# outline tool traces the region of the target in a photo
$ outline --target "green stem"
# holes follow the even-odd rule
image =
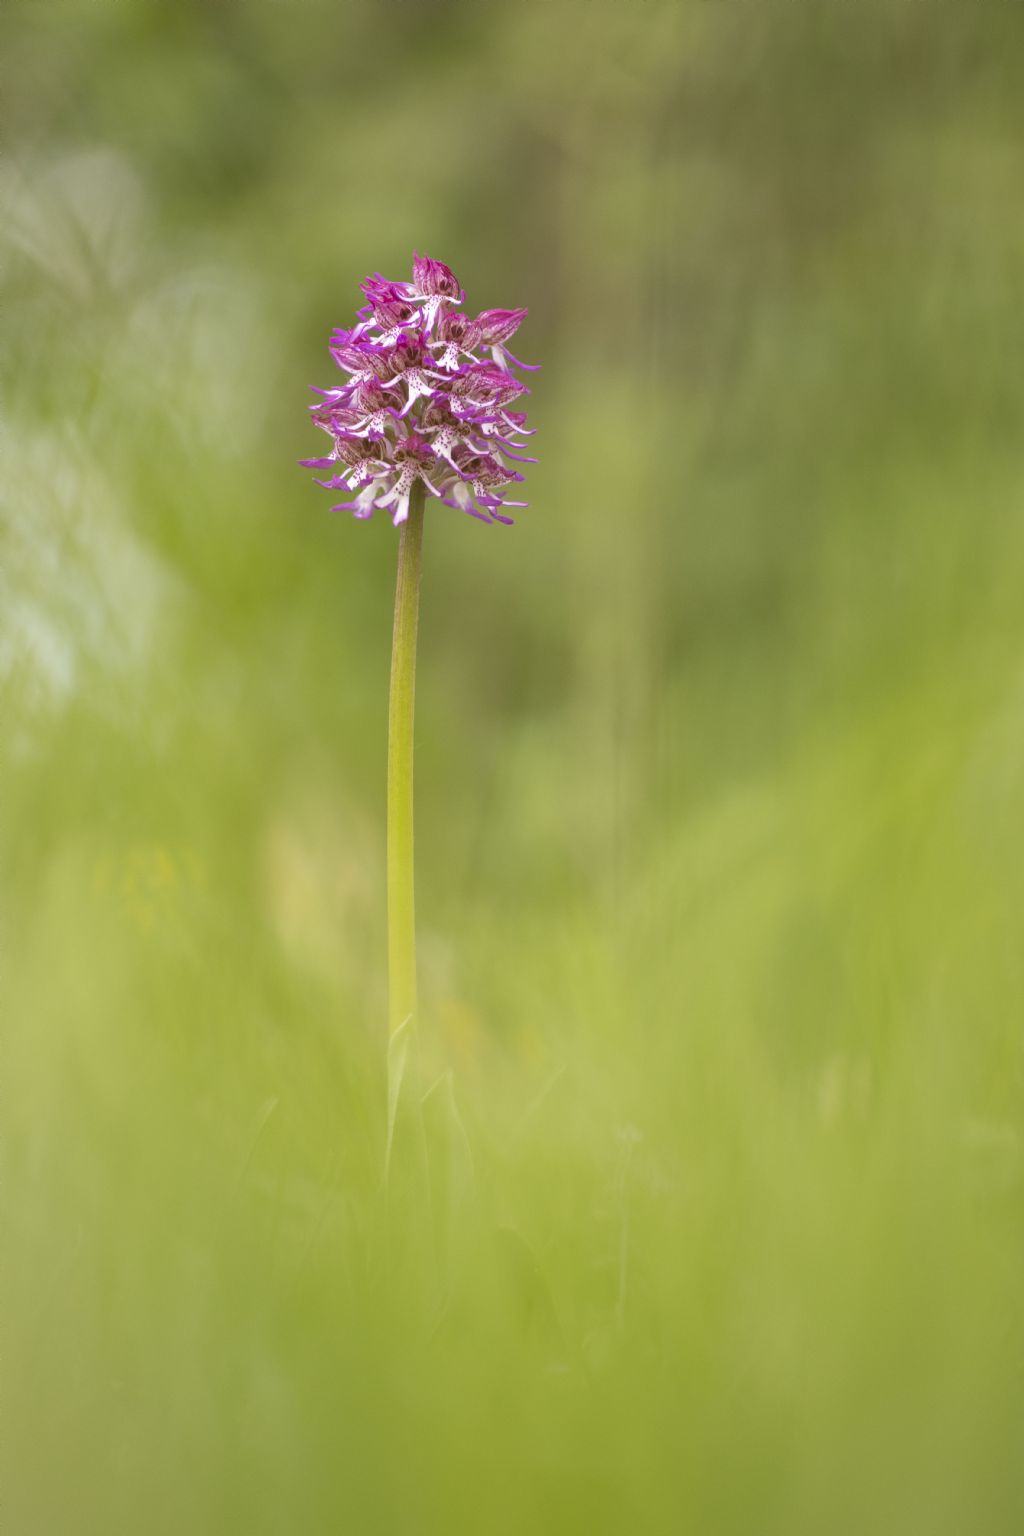
[[[425,491],[422,480],[415,480],[410,498],[408,518],[400,530],[389,704],[387,815],[387,876],[389,979],[389,1035],[408,1021],[415,1025],[417,1006],[413,847],[413,751],[416,657]]]

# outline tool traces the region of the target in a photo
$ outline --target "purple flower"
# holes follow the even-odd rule
[[[509,362],[522,369],[535,372],[537,365],[531,365],[520,362],[507,351],[503,344],[515,333],[527,313],[526,309],[508,310],[495,309],[483,312],[472,322],[474,332],[480,343],[490,346],[494,360],[501,366],[507,368]]]
[[[529,390],[511,370],[533,368],[515,359],[505,347],[528,311],[490,309],[471,319],[460,310],[465,296],[456,276],[444,263],[416,254],[411,282],[395,282],[375,273],[360,284],[367,301],[352,329],[337,329],[330,338],[330,354],[347,379],[333,389],[318,389],[311,420],[332,439],[328,454],[300,462],[331,475],[317,483],[329,489],[346,489],[353,497],[332,507],[366,519],[378,508],[388,511],[396,527],[407,519],[411,489],[420,480],[429,495],[485,521],[512,522],[503,509],[527,504],[507,499],[506,490],[524,477],[507,462],[537,462],[519,451],[530,433],[524,412],[508,408]]]

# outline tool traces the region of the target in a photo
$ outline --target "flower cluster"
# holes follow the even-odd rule
[[[537,462],[517,451],[529,435],[525,413],[510,407],[528,391],[511,368],[534,370],[510,355],[506,346],[528,311],[491,309],[471,318],[460,310],[465,296],[455,275],[442,262],[416,255],[411,282],[390,281],[377,274],[360,285],[368,301],[353,329],[333,332],[330,353],[349,380],[337,388],[315,390],[322,398],[311,407],[313,421],[330,435],[332,445],[328,456],[300,461],[307,467],[333,471],[331,478],[316,482],[327,489],[346,488],[355,498],[332,507],[368,519],[377,507],[388,510],[396,527],[407,520],[410,494],[417,479],[444,504],[490,522],[512,522],[502,509],[527,505],[506,499],[503,490],[524,477],[506,461]]]

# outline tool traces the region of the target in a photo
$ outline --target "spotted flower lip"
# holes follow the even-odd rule
[[[411,281],[393,281],[375,272],[360,284],[367,303],[358,311],[355,326],[334,330],[328,350],[346,379],[333,389],[317,388],[310,418],[332,439],[328,454],[300,461],[304,466],[329,473],[316,482],[327,489],[346,489],[353,497],[332,506],[365,520],[377,509],[386,510],[397,527],[407,520],[412,489],[417,482],[443,504],[487,522],[512,523],[504,509],[528,504],[508,499],[507,490],[525,477],[509,463],[537,462],[520,451],[531,432],[522,411],[508,408],[530,392],[512,369],[535,371],[536,366],[518,361],[505,347],[527,315],[527,309],[489,309],[471,318],[461,310],[465,295],[458,279],[445,263],[414,253]]]

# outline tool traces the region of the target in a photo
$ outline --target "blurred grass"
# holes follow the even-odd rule
[[[1022,652],[1021,14],[1009,4],[544,4],[82,4],[7,5],[3,250],[2,793],[5,1517],[12,1532],[506,1532],[1012,1533],[1024,1517],[1022,1477]],[[333,519],[294,461],[309,452],[306,385],[329,379],[325,336],[352,312],[364,271],[403,272],[415,247],[452,262],[476,305],[529,304],[521,354],[544,364],[530,405],[542,462],[529,473],[531,507],[507,533],[441,514],[428,520],[418,723],[418,858],[428,1205],[405,1127],[401,1175],[384,1197],[383,767],[394,534]]]

